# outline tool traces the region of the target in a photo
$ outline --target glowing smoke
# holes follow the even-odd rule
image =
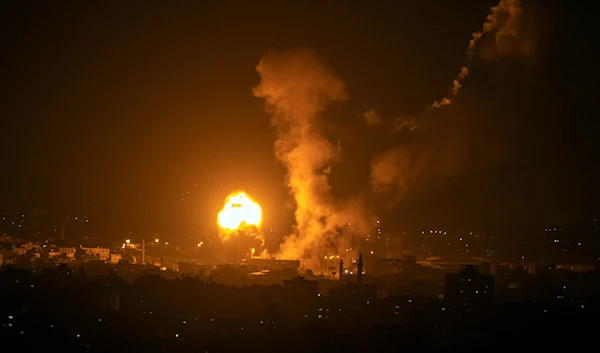
[[[495,41],[497,45],[507,38],[516,37],[517,33],[518,20],[522,12],[522,8],[520,0],[501,0],[497,5],[491,8],[491,13],[487,16],[487,20],[480,31],[473,33],[466,51],[466,64],[462,67],[457,77],[453,80],[453,84],[449,96],[445,97],[439,101],[435,101],[429,108],[438,108],[450,104],[453,98],[458,94],[463,82],[468,76],[472,60],[475,55],[478,43],[483,36],[495,30]]]
[[[393,126],[396,131],[401,131],[405,129],[411,132],[415,131],[417,127],[417,122],[416,118],[411,116],[406,115],[398,118],[393,121]]]
[[[363,119],[364,117],[365,122],[368,126],[372,126],[379,125],[382,121],[382,119],[377,112],[373,109],[371,109],[363,114]]]
[[[371,163],[370,182],[375,193],[392,189],[397,191],[397,196],[392,204],[402,198],[407,191],[416,184],[434,178],[443,179],[456,174],[460,171],[466,157],[468,129],[472,123],[467,121],[468,117],[454,109],[446,110],[432,109],[450,105],[461,89],[464,81],[469,75],[473,58],[478,54],[480,42],[487,34],[496,36],[492,44],[498,54],[508,54],[517,51],[528,55],[531,51],[531,42],[515,43],[521,24],[522,7],[519,0],[502,0],[492,8],[481,30],[473,34],[466,51],[466,62],[454,80],[448,96],[431,104],[419,117],[404,116],[393,121],[393,127],[397,130],[407,130],[413,133],[404,143],[376,156]]]
[[[271,122],[278,132],[274,148],[276,156],[287,169],[287,184],[296,202],[295,220],[296,224],[295,232],[285,238],[280,250],[279,256],[287,258],[299,258],[304,268],[320,272],[321,260],[325,255],[329,255],[333,249],[346,247],[346,239],[338,235],[338,228],[347,221],[360,227],[361,211],[360,202],[355,200],[341,202],[332,198],[328,175],[332,164],[339,159],[339,149],[328,140],[321,127],[318,116],[332,103],[347,100],[346,85],[329,68],[323,59],[310,49],[298,49],[286,51],[270,51],[263,56],[256,68],[261,77],[261,81],[253,90],[254,96],[265,99],[267,112],[271,114]]]

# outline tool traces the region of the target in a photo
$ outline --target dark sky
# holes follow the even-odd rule
[[[477,57],[454,108],[463,118],[443,132],[469,133],[461,171],[443,180],[421,182],[390,209],[383,196],[369,197],[369,164],[372,157],[394,145],[400,137],[385,128],[368,129],[360,118],[362,113],[375,107],[387,121],[404,114],[418,115],[423,108],[446,93],[462,64],[471,33],[480,29],[494,1],[359,1],[342,3],[338,1],[21,1],[3,1],[0,5],[3,50],[1,71],[0,206],[9,211],[51,210],[62,215],[96,214],[100,217],[131,217],[142,230],[187,234],[198,233],[213,223],[227,193],[242,188],[263,205],[267,227],[290,228],[292,203],[285,186],[284,171],[273,156],[274,132],[260,100],[252,96],[251,87],[260,82],[255,66],[265,51],[306,45],[325,57],[348,86],[350,101],[333,106],[324,117],[332,137],[340,140],[344,159],[332,169],[332,183],[336,195],[364,192],[380,216],[393,226],[405,228],[436,227],[511,231],[519,227],[579,220],[599,213],[600,181],[597,110],[599,74],[594,17],[587,7],[564,1],[526,2],[527,35],[535,37],[535,59]]]

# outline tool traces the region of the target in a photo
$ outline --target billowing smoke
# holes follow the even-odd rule
[[[364,113],[363,116],[365,123],[369,126],[373,126],[378,125],[382,122],[382,118],[379,115],[376,110],[372,109]]]
[[[378,193],[382,192],[393,191],[396,197],[389,205],[394,205],[399,199],[405,196],[406,192],[418,183],[430,180],[442,180],[459,172],[463,164],[466,151],[465,137],[469,132],[465,130],[463,115],[454,113],[441,116],[439,110],[430,110],[420,116],[420,128],[411,134],[405,136],[405,140],[400,144],[374,157],[371,163],[371,170],[370,181],[374,192]],[[413,117],[403,117],[401,124],[409,131],[415,127]]]
[[[287,181],[290,191],[296,202],[295,220],[296,224],[295,232],[285,238],[278,255],[287,258],[299,258],[304,268],[320,272],[323,256],[330,255],[333,250],[347,247],[347,238],[340,236],[339,229],[344,223],[349,222],[355,227],[360,227],[363,217],[360,199],[339,201],[332,197],[329,175],[331,165],[340,159],[339,148],[328,140],[319,121],[321,113],[333,103],[347,100],[346,84],[334,74],[323,59],[310,49],[303,48],[289,51],[270,51],[263,56],[256,68],[261,77],[261,81],[253,90],[255,96],[265,99],[267,112],[271,115],[271,122],[278,132],[274,148],[276,156],[287,169]]]
[[[476,53],[478,43],[483,36],[491,32],[495,32],[495,41],[496,45],[501,45],[503,41],[517,36],[518,22],[522,12],[522,8],[520,0],[500,0],[497,6],[492,7],[486,21],[480,31],[473,33],[466,51],[466,64],[461,68],[459,73],[453,81],[453,85],[448,96],[439,101],[434,101],[430,108],[438,108],[451,103],[453,98],[457,95],[464,81],[468,76],[472,60]]]
[[[407,130],[412,132],[411,136],[401,144],[375,157],[371,163],[371,185],[375,192],[395,190],[397,196],[394,201],[398,201],[415,184],[434,178],[443,179],[458,173],[464,164],[468,146],[466,138],[478,133],[469,133],[468,128],[477,124],[469,120],[464,111],[450,108],[442,109],[433,109],[450,105],[459,92],[470,71],[473,58],[479,54],[480,44],[489,41],[481,41],[487,34],[495,36],[491,46],[495,48],[498,55],[512,53],[531,54],[531,41],[516,40],[521,25],[522,7],[519,0],[501,0],[496,6],[492,7],[485,23],[480,31],[473,33],[466,52],[466,62],[455,79],[448,95],[441,100],[435,102],[417,117],[405,116],[391,121],[396,130]],[[488,55],[491,56],[493,52],[488,49]]]
[[[400,117],[393,120],[393,126],[396,131],[409,130],[407,131],[413,132],[416,130],[417,126],[417,121],[415,117],[407,115],[405,115]]]

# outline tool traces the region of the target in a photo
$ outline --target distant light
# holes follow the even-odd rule
[[[464,238],[460,237],[459,240],[462,241],[463,239]]]
[[[158,237],[156,240],[155,238],[155,243],[158,243],[159,241]]]
[[[197,246],[197,247],[201,247],[202,245],[202,243],[198,243]]]
[[[320,297],[321,295],[322,294],[318,293],[317,296]]]
[[[175,333],[175,337],[178,338],[179,336],[178,332],[176,335]]]
[[[126,239],[125,243],[126,242],[128,244],[130,244],[131,240],[130,239]]]

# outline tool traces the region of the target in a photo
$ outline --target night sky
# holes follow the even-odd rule
[[[255,67],[266,50],[307,46],[328,59],[333,70],[347,84],[350,100],[332,106],[321,118],[329,136],[342,147],[342,161],[332,166],[331,183],[336,196],[363,193],[376,214],[393,229],[448,228],[515,234],[516,230],[590,218],[600,214],[600,156],[597,113],[599,73],[594,12],[571,1],[524,1],[523,36],[535,45],[533,56],[501,55],[485,40],[457,99],[437,118],[451,117],[436,125],[439,138],[456,137],[461,147],[439,155],[440,164],[452,164],[454,172],[418,181],[404,196],[372,194],[369,181],[371,159],[406,138],[385,124],[402,115],[419,115],[427,105],[445,96],[460,68],[472,33],[480,29],[494,1],[357,1],[353,2],[323,1],[4,1],[0,4],[2,55],[1,75],[0,208],[12,212],[50,211],[58,215],[92,215],[99,219],[129,219],[142,231],[187,235],[200,233],[214,226],[216,214],[228,193],[243,188],[263,206],[266,228],[290,229],[294,204],[285,185],[285,171],[273,155],[274,132],[261,100],[253,96],[251,89],[260,82]],[[361,114],[375,108],[385,123],[375,127],[366,127]]]

